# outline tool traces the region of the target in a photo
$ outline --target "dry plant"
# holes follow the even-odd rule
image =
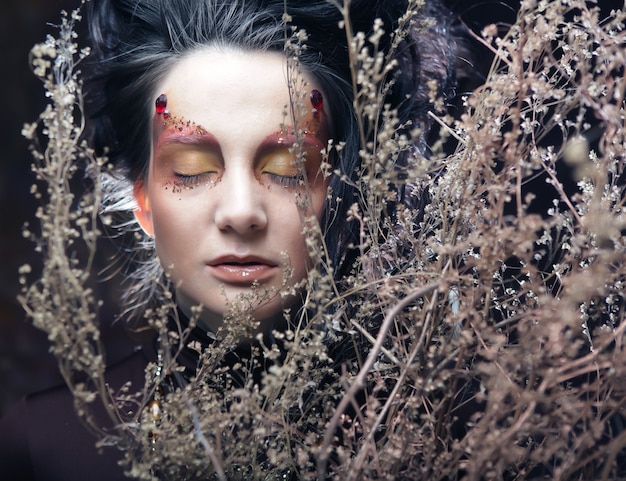
[[[198,350],[199,369],[189,377],[175,355],[186,345],[193,327],[171,322],[172,305],[168,302],[146,314],[160,336],[161,359],[148,367],[143,391],[112,390],[105,385],[103,349],[98,334],[97,301],[86,286],[96,237],[101,172],[107,168],[80,139],[83,125],[79,62],[89,53],[78,49],[73,31],[79,13],[64,16],[59,35],[32,49],[32,64],[52,100],[38,123],[25,127],[24,134],[33,141],[34,169],[41,186],[41,236],[28,233],[46,260],[42,275],[28,284],[29,267],[22,268],[24,291],[20,299],[36,326],[46,331],[82,417],[104,444],[125,448],[128,475],[141,479],[522,480],[545,476],[557,480],[624,479],[626,362],[624,350],[625,215],[624,211],[625,121],[625,12],[615,11],[603,19],[593,1],[522,1],[517,22],[501,35],[495,26],[486,27],[480,40],[496,58],[484,84],[464,99],[465,111],[457,120],[446,116],[433,84],[433,117],[443,137],[426,158],[411,147],[419,135],[418,126],[399,125],[397,113],[382,102],[393,81],[393,53],[378,51],[384,25],[374,24],[371,37],[352,31],[346,1],[341,8],[349,44],[356,109],[360,123],[362,167],[355,185],[361,200],[350,209],[350,220],[360,225],[359,257],[345,283],[335,285],[316,222],[306,220],[309,249],[321,268],[312,271],[307,282],[306,312],[300,318],[289,312],[290,327],[258,342],[246,356],[233,357],[239,332],[220,332],[220,341]],[[431,199],[418,222],[414,210],[393,204],[402,181],[408,191]],[[228,325],[250,326],[250,298],[233,301]],[[393,36],[395,45],[411,29],[429,28],[411,21],[421,2],[413,0]],[[94,184],[85,197],[73,198],[68,183],[80,171]],[[295,62],[306,32],[295,32],[287,47]],[[403,156],[409,157],[406,175],[399,176],[394,164]],[[92,416],[96,405],[104,406],[109,424]],[[457,144],[453,154],[442,150],[450,138]],[[48,139],[44,146],[36,144],[41,134]],[[90,256],[80,256],[85,243]],[[341,155],[341,145],[329,146]]]

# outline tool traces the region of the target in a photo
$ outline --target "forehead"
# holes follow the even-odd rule
[[[259,52],[207,47],[187,54],[171,67],[154,94],[155,99],[160,93],[166,93],[168,100],[168,108],[172,114],[184,117],[185,120],[194,122],[204,126],[227,122],[229,118],[239,117],[239,122],[273,122],[283,122],[290,102],[305,98],[298,96],[318,87],[313,78],[304,72],[288,74],[287,62],[282,54],[275,52]],[[289,83],[295,96],[290,97]]]

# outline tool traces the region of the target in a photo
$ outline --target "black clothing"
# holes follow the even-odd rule
[[[124,468],[117,463],[123,458],[123,453],[114,447],[103,448],[100,454],[96,446],[97,440],[80,421],[74,410],[72,393],[64,385],[25,397],[0,420],[0,481],[113,481],[129,479],[123,475]],[[132,382],[131,392],[142,389],[144,382],[144,371],[150,356],[145,350],[137,350],[108,369],[106,376],[108,383],[116,389],[128,381]]]
[[[96,448],[97,439],[79,419],[74,409],[73,397],[67,386],[63,385],[26,396],[0,420],[0,481],[115,481],[128,479],[124,474],[124,468],[118,464],[125,454],[114,447]],[[116,390],[127,382],[131,382],[130,393],[142,391],[145,381],[145,369],[149,361],[156,361],[157,341],[156,337],[150,342],[145,342],[143,348],[137,350],[120,361],[108,367],[105,375],[108,383]],[[186,347],[177,355],[177,363],[185,369],[179,385],[194,375],[198,365],[199,355],[196,350]],[[186,339],[186,343],[204,347],[213,342],[213,338],[200,328],[195,326]],[[251,346],[241,346],[227,353],[223,362],[227,365],[234,365],[243,358],[249,359],[251,355]],[[253,376],[259,383],[263,372],[268,366],[268,362],[263,362],[253,370]],[[235,384],[242,385],[246,376],[234,370],[229,373]],[[93,409],[100,426],[110,426],[110,421],[105,416]],[[177,319],[185,326],[189,322],[182,312],[178,311]],[[172,318],[172,329],[178,331]]]

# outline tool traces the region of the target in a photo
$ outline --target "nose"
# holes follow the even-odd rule
[[[261,187],[256,177],[251,173],[234,169],[230,171],[226,170],[222,175],[215,214],[215,224],[221,231],[232,231],[242,235],[263,230],[267,225],[267,215]]]

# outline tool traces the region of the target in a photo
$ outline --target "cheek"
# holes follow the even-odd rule
[[[322,182],[318,182],[313,188],[311,194],[311,201],[312,207],[314,214],[319,221],[320,219],[326,203],[326,196],[328,188],[330,184],[330,179]]]
[[[277,242],[282,242],[288,248],[290,261],[291,265],[294,270],[294,281],[298,281],[305,277],[307,272],[313,265],[307,246],[305,230],[308,230],[304,223],[303,212],[294,204],[293,197],[289,206],[285,205],[282,211],[281,225],[277,232]],[[326,192],[326,187],[321,185],[311,191],[310,203],[304,216],[310,217],[314,215],[319,222],[323,210],[325,206]],[[285,215],[285,212],[290,212],[289,216]]]
[[[184,250],[186,246],[193,242],[192,235],[197,228],[201,211],[196,204],[191,205],[172,192],[164,192],[154,198],[151,202],[154,228],[155,244],[159,253],[167,254],[166,250],[174,252],[177,250]]]

